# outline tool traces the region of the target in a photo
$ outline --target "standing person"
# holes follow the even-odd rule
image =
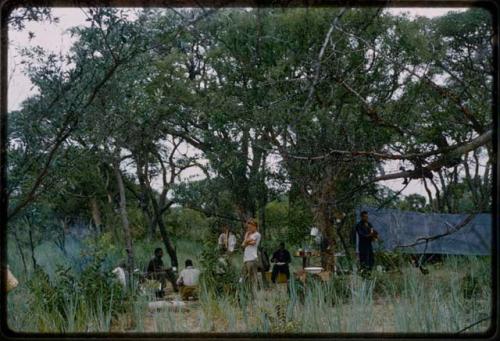
[[[156,248],[154,252],[154,256],[149,263],[147,269],[147,275],[146,273],[147,278],[158,280],[161,284],[160,296],[162,296],[164,290],[166,286],[166,280],[170,281],[172,285],[175,292],[178,292],[178,288],[172,268],[165,268],[162,259],[163,253],[162,248]]]
[[[195,268],[194,267],[192,262],[189,258],[185,262],[185,269],[181,271],[176,283],[180,288],[180,293],[183,300],[188,300],[189,297],[197,297],[197,290],[199,282],[200,270]]]
[[[241,245],[244,249],[244,256],[243,275],[245,282],[249,282],[251,285],[253,290],[255,290],[256,284],[259,283],[258,274],[258,248],[260,243],[261,237],[260,233],[257,231],[258,227],[257,222],[253,219],[249,219],[246,223],[247,231],[245,234],[243,242]]]
[[[284,273],[288,281],[290,277],[289,266],[290,261],[291,263],[291,257],[289,251],[285,249],[285,243],[281,242],[279,245],[279,249],[275,251],[270,261],[274,263],[273,267],[271,279],[273,283],[276,283],[276,279],[279,273]]]
[[[229,226],[226,223],[223,227],[223,232],[219,235],[218,242],[219,247],[221,250],[230,254],[235,251],[236,242],[236,238],[234,234],[230,230]]]
[[[362,270],[372,270],[374,263],[374,255],[372,245],[372,241],[376,239],[378,234],[373,228],[371,224],[368,220],[368,214],[365,210],[360,213],[361,219],[358,223],[355,228],[358,236],[358,247],[359,257],[360,263]]]

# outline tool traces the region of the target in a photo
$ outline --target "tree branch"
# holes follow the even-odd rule
[[[471,123],[473,127],[477,132],[481,134],[484,132],[484,128],[480,122],[476,118],[474,114],[461,102],[460,97],[453,93],[449,90],[437,84],[433,81],[426,75],[418,75],[415,71],[410,69],[398,61],[389,57],[384,53],[377,50],[371,43],[359,36],[353,33],[344,30],[335,24],[334,27],[339,31],[346,34],[356,38],[363,42],[364,44],[375,52],[376,52],[385,60],[391,62],[395,64],[402,69],[408,72],[413,76],[417,77],[418,79],[422,80],[432,88],[440,95],[448,98],[455,102],[464,115]]]
[[[425,237],[423,237],[417,238],[415,242],[410,244],[402,245],[398,245],[394,248],[402,248],[411,247],[422,244],[430,242],[454,233],[458,231],[469,223],[476,215],[476,213],[472,213],[467,216],[463,221],[456,225],[451,228],[448,226],[446,232],[441,234]]]
[[[11,219],[16,215],[35,198],[36,192],[42,183],[47,174],[53,159],[57,151],[70,135],[77,125],[78,121],[78,115],[74,112],[69,112],[66,118],[62,129],[60,130],[53,146],[49,153],[48,157],[41,171],[38,175],[32,187],[25,198],[15,207],[8,213],[7,220]],[[121,63],[115,63],[106,73],[99,83],[94,88],[86,102],[81,109],[83,110],[92,104],[95,97],[99,91],[114,73]],[[66,132],[66,125],[70,123],[73,118],[73,123]]]
[[[371,182],[396,179],[401,178],[420,178],[432,171],[436,171],[452,163],[455,163],[455,160],[463,155],[492,141],[492,130],[489,130],[466,144],[460,145],[425,167],[418,168],[414,170],[388,174],[374,178]]]
[[[339,14],[334,18],[330,27],[326,35],[322,46],[319,53],[318,58],[315,64],[315,72],[314,76],[313,81],[309,90],[308,96],[304,105],[304,110],[306,113],[308,109],[314,94],[315,88],[319,80],[320,73],[321,67],[321,61],[327,46],[330,40],[331,35],[338,22],[348,9],[343,7]]]

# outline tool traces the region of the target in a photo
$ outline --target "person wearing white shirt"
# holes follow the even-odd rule
[[[256,221],[253,219],[249,219],[246,223],[247,229],[242,246],[244,249],[244,255],[243,259],[244,263],[243,270],[243,277],[245,281],[250,283],[253,289],[255,289],[255,286],[258,281],[258,248],[260,243],[261,237],[260,233],[257,230],[258,226]]]
[[[224,231],[219,235],[218,242],[219,247],[224,251],[230,253],[234,252],[236,244],[236,239],[235,235],[231,232],[228,225],[224,225]]]
[[[183,300],[187,300],[191,297],[196,297],[196,293],[199,282],[200,270],[195,268],[194,267],[192,262],[189,258],[185,262],[185,268],[181,271],[177,280],[177,285],[179,285],[180,293]]]

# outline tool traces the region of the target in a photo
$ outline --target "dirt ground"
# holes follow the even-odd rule
[[[171,311],[169,315],[175,317],[176,323],[181,323],[185,331],[195,333],[204,331],[200,322],[201,316],[201,306],[199,302],[186,302],[186,308],[181,311]],[[390,332],[394,330],[393,322],[394,306],[386,304],[382,298],[378,298],[374,303],[373,308],[375,311],[376,320],[374,324],[377,328],[370,330],[373,332]],[[152,333],[161,332],[161,328],[157,328],[156,323],[162,323],[164,312],[160,311],[155,312],[151,311],[146,314],[143,323],[143,328],[141,332]],[[227,332],[227,321],[214,322],[210,331],[215,332]],[[131,320],[129,319],[127,328],[121,329],[119,325],[115,325],[114,331],[125,332],[138,331],[137,328]],[[243,323],[237,330],[244,331]],[[168,299],[173,298],[172,294]]]
[[[187,301],[184,309],[162,309],[155,311],[148,310],[143,318],[140,327],[130,316],[119,319],[115,322],[113,327],[114,331],[123,332],[137,331],[140,332],[169,332],[163,328],[170,328],[175,325],[175,329],[181,332],[206,332],[207,330],[213,332],[227,332],[229,327],[227,320],[214,320],[215,316],[208,313],[210,317],[211,321],[204,320],[204,314],[200,301]],[[369,332],[394,332],[396,328],[394,324],[396,319],[394,315],[396,310],[393,301],[376,294],[372,305],[373,313],[373,318]],[[260,292],[265,301],[267,297],[281,293],[286,293],[286,284],[279,284],[278,286],[269,288]],[[434,268],[429,278],[433,281],[438,281],[443,280],[448,276],[444,270],[439,268]],[[240,316],[233,316],[236,326],[232,326],[234,331],[245,331],[245,326]],[[181,301],[179,294],[174,293],[170,287],[164,300],[167,301]],[[401,276],[401,274],[391,274],[391,276]]]

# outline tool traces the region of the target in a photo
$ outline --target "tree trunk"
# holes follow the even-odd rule
[[[260,170],[260,174],[258,174],[260,180],[259,182],[260,190],[258,191],[259,215],[259,221],[261,228],[261,232],[263,238],[266,231],[266,220],[265,209],[268,202],[268,190],[267,186],[265,182],[266,166],[266,159],[267,155],[265,153],[261,153],[258,158],[261,165],[259,168]]]
[[[25,276],[29,275],[28,274],[27,266],[24,253],[23,253],[20,241],[17,234],[16,230],[14,228],[13,235],[14,233],[14,238],[16,242],[16,245],[20,254],[23,265]]]
[[[265,203],[261,203],[259,211],[259,227],[260,225],[259,231],[260,229],[261,238],[264,238],[266,230],[265,213]]]
[[[489,160],[488,160],[485,167],[485,170],[483,178],[483,182],[481,185],[481,212],[489,210],[489,200],[491,199],[490,178],[490,174],[491,164]]]
[[[65,239],[67,228],[67,219],[65,218],[61,220],[60,230],[59,228],[57,238],[53,241],[62,252],[65,256],[67,253],[65,247]]]
[[[168,235],[162,216],[161,215],[155,220],[157,220],[160,233],[165,246],[167,252],[171,260],[171,264],[173,268],[174,267],[178,268],[178,261],[177,257],[176,250],[171,240]]]
[[[424,184],[424,187],[427,193],[429,201],[429,205],[433,211],[434,209],[434,202],[432,194],[427,184],[426,178],[424,176],[423,180]]]
[[[335,272],[335,231],[333,225],[333,211],[334,205],[332,205],[335,197],[336,189],[336,179],[338,171],[339,170],[328,166],[320,179],[315,185],[312,192],[313,204],[314,202],[313,208],[314,220],[323,237],[324,241],[322,244],[321,252],[322,266],[326,271]]]
[[[353,269],[353,263],[349,249],[344,237],[341,231],[342,226],[344,225],[345,221],[346,218],[344,217],[340,223],[338,225],[337,230],[337,234],[342,245],[344,249],[346,259],[348,263],[349,268]]]
[[[178,261],[177,257],[176,250],[171,240],[168,235],[163,219],[162,214],[162,208],[160,208],[157,200],[153,196],[151,189],[149,189],[149,193],[154,213],[153,222],[156,226],[157,223],[160,233],[161,237],[163,241],[167,252],[171,260],[172,267],[178,267]]]
[[[178,260],[175,247],[168,235],[162,216],[166,206],[164,196],[160,203],[155,196],[155,194],[151,187],[150,183],[147,179],[147,169],[142,169],[147,165],[140,159],[136,159],[137,167],[137,174],[143,198],[141,201],[141,207],[149,224],[149,236],[152,240],[156,231],[156,226],[158,226],[163,243],[170,258],[172,267],[178,267]],[[152,207],[152,211],[148,208]]]
[[[130,228],[126,206],[126,201],[125,190],[122,175],[119,166],[119,162],[116,158],[113,164],[117,183],[119,191],[120,200],[119,205],[125,239],[127,256],[127,265],[129,274],[132,274],[134,269],[134,258],[132,240]],[[131,281],[128,282],[131,283]]]
[[[314,217],[317,227],[321,232],[324,239],[324,246],[321,250],[321,260],[322,266],[326,271],[335,272],[335,240],[334,231],[331,222],[330,212],[329,207],[327,203],[323,201],[318,204],[313,213]]]
[[[442,203],[440,191],[436,183],[433,179],[430,179],[431,182],[435,189],[436,193],[435,197],[436,199],[437,208],[436,211],[438,212],[442,212],[444,209],[443,203]]]
[[[445,180],[441,170],[437,172],[439,173],[438,174],[440,179],[443,195],[442,197],[444,201],[443,209],[445,205],[448,207],[447,213],[452,213],[452,206],[450,201],[450,197],[448,191],[448,187]]]
[[[145,210],[143,210],[144,217],[146,221],[146,224],[148,227],[147,237],[148,241],[152,241],[154,238],[154,237],[156,230],[156,224],[151,216],[149,211]]]
[[[32,262],[33,264],[33,269],[36,271],[38,267],[35,256],[35,247],[33,242],[31,226],[30,226],[28,231],[29,237],[30,246]]]
[[[266,218],[265,209],[268,201],[268,197],[267,188],[264,182],[260,185],[262,186],[262,190],[258,192],[260,192],[258,200],[259,204],[259,219],[260,231],[262,238],[264,238],[266,231]]]
[[[147,184],[145,172],[143,169],[145,163],[139,158],[136,159],[137,169],[137,175],[139,183],[141,189],[140,198],[140,203],[141,209],[146,220],[148,227],[148,239],[153,240],[156,230],[157,221],[153,215],[150,209],[150,205],[149,194],[150,190]]]
[[[472,200],[474,204],[476,210],[480,209],[480,200],[478,196],[477,190],[480,190],[480,188],[477,188],[477,174],[472,178],[469,168],[469,164],[467,161],[468,155],[465,155],[463,163],[466,176],[465,179],[472,196]]]
[[[100,210],[97,201],[95,197],[92,197],[90,200],[91,212],[92,216],[96,229],[99,233],[101,232],[102,222],[102,220]]]

